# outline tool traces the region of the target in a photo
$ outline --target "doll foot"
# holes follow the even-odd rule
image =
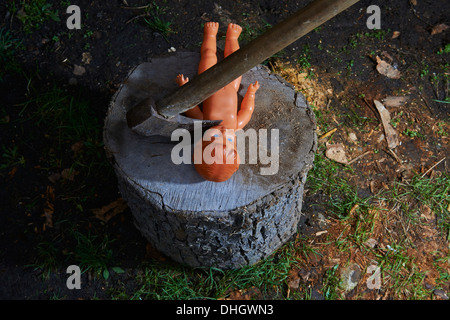
[[[219,23],[215,22],[206,22],[204,26],[204,34],[208,36],[216,36],[219,27]]]
[[[180,86],[184,85],[185,84],[189,81],[189,79],[187,76],[185,79],[183,74],[179,74],[176,78],[176,83]]]
[[[226,37],[229,39],[237,39],[242,31],[242,27],[236,24],[230,23],[228,26]]]

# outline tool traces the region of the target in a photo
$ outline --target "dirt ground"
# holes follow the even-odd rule
[[[56,137],[42,125],[32,126],[20,120],[33,115],[32,107],[27,107],[33,92],[46,92],[56,84],[67,94],[87,99],[94,108],[86,111],[102,125],[111,98],[132,67],[175,49],[198,51],[202,36],[202,24],[208,21],[220,21],[220,36],[225,34],[227,22],[234,22],[244,26],[242,44],[307,4],[309,1],[255,0],[244,1],[170,0],[149,2],[140,0],[114,1],[77,1],[82,13],[82,30],[68,30],[65,22],[68,16],[65,11],[71,1],[46,1],[58,12],[60,21],[47,20],[29,32],[24,30],[22,1],[7,0],[0,5],[1,27],[22,43],[13,51],[17,66],[2,70],[0,139],[4,161],[15,157],[15,161],[0,168],[0,299],[50,299],[61,296],[67,299],[110,299],[106,287],[122,286],[130,292],[137,289],[131,270],[126,276],[118,272],[109,283],[89,273],[88,285],[81,292],[63,290],[67,276],[64,269],[75,255],[70,254],[71,246],[84,240],[66,235],[77,228],[93,235],[106,234],[118,241],[111,242],[111,248],[117,254],[114,260],[121,269],[130,270],[144,260],[162,260],[161,256],[150,247],[134,227],[130,211],[120,201],[116,179],[110,167],[94,166],[76,171],[66,170],[74,162],[82,163],[90,142],[97,153],[103,152],[100,141],[74,141],[63,137],[60,151],[56,146]],[[415,174],[437,179],[448,172],[450,27],[448,1],[404,0],[393,1],[363,0],[294,43],[266,62],[267,66],[295,85],[315,108],[319,130],[320,152],[324,153],[332,145],[341,145],[349,164],[339,164],[342,168],[351,167],[349,178],[361,197],[378,194],[382,190],[393,190],[394,183],[409,181]],[[305,282],[312,290],[311,299],[322,299],[326,295],[318,284],[323,282],[324,274],[334,266],[351,260],[364,269],[374,257],[359,247],[342,252],[342,248],[320,245],[330,240],[347,237],[356,227],[329,214],[325,204],[333,199],[307,185],[304,202],[304,215],[298,234],[322,255],[310,255],[301,267],[291,269],[287,296]],[[445,299],[450,291],[449,280],[436,282],[443,269],[449,271],[448,236],[438,225],[434,211],[417,199],[415,205],[428,223],[407,229],[413,245],[408,252],[421,270],[428,272],[423,284],[430,292],[429,299]],[[405,227],[401,219],[396,219],[396,207],[387,199],[368,214],[376,220],[370,238],[388,253],[392,245],[391,239]],[[55,256],[69,257],[64,266],[56,264],[57,271],[43,275],[42,268],[36,268],[36,260],[44,254],[53,254],[41,249],[48,243],[60,243]],[[368,290],[360,287],[336,298],[353,299],[407,299],[409,294],[383,290]],[[389,150],[381,117],[373,100],[381,101],[390,113],[390,123],[398,135],[397,146]],[[381,10],[381,30],[368,30],[366,7],[377,4]],[[148,26],[143,18],[152,18],[151,13],[172,24],[162,31]],[[389,75],[376,69],[380,59],[389,65]],[[348,217],[357,216],[359,208],[355,205],[348,210]],[[117,208],[115,216],[105,220],[104,214],[113,212]],[[11,153],[18,145],[21,157]],[[448,193],[446,212],[443,219],[448,219]],[[229,296],[243,298],[241,292]],[[360,281],[367,281],[367,273]]]

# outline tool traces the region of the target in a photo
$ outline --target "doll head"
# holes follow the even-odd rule
[[[240,162],[239,156],[236,149],[236,137],[233,130],[226,129],[221,126],[216,126],[206,131],[202,140],[198,142],[193,152],[201,152],[201,163],[194,163],[195,168],[202,177],[207,180],[217,182],[222,182],[227,180],[238,170]]]

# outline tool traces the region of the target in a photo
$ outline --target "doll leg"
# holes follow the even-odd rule
[[[238,39],[242,29],[239,25],[230,23],[228,26],[226,37],[225,47],[224,52],[224,57],[228,56],[239,49],[239,44]],[[237,91],[239,90],[240,82],[241,84],[241,78],[243,77],[240,77],[235,80],[232,83],[233,88]]]
[[[203,72],[209,68],[217,63],[217,59],[216,52],[217,51],[216,44],[216,36],[218,31],[219,23],[215,22],[207,22],[204,27],[204,31],[203,42],[201,48],[201,59],[199,64],[198,73],[199,74]]]
[[[259,84],[257,80],[254,84],[250,84],[248,88],[244,98],[241,104],[240,110],[238,111],[237,118],[237,130],[242,129],[250,121],[254,108],[255,98],[255,94],[258,89],[259,89]]]
[[[198,119],[202,120],[203,118],[203,114],[199,106],[195,106],[195,107],[189,110],[184,113],[186,116],[194,119]],[[179,74],[176,79],[177,84],[180,86],[184,85],[185,84],[189,81],[189,78],[188,77],[184,78],[185,77],[181,74]]]

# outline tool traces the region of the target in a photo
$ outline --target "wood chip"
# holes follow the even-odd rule
[[[376,68],[379,73],[388,77],[388,78],[395,79],[400,79],[401,75],[400,71],[391,66],[391,65],[377,56],[376,58],[377,64]]]
[[[73,74],[79,76],[83,75],[86,71],[86,70],[83,66],[75,65],[74,66]]]
[[[450,28],[449,26],[443,23],[436,25],[432,28],[431,33],[431,35],[434,35],[439,34],[448,29],[449,28]]]
[[[68,168],[67,168],[63,170],[62,169],[61,176],[62,178],[70,181],[74,181],[76,175],[80,174],[79,173],[78,171]]]
[[[95,217],[105,222],[107,222],[112,218],[118,214],[123,212],[127,207],[127,203],[121,198],[118,199],[103,207],[98,209],[92,209],[91,211],[94,213]]]
[[[364,153],[360,155],[348,162],[349,165],[353,163],[367,155],[373,152],[370,150],[368,151],[367,151]]]
[[[382,100],[385,107],[398,107],[403,105],[408,101],[410,97],[408,96],[388,96]]]
[[[323,140],[331,135],[338,130],[336,129],[338,128],[335,128],[322,135],[319,139],[319,140]]]
[[[48,177],[49,181],[53,183],[57,182],[61,177],[61,174],[57,172],[55,173],[54,173],[49,176]]]
[[[390,114],[389,112],[380,101],[374,99],[374,103],[380,115],[384,129],[389,149],[393,149],[398,146],[399,142],[398,138],[398,134],[394,128],[390,125],[391,119]]]
[[[394,31],[392,37],[392,39],[395,39],[399,37],[400,36],[400,32],[398,31]]]
[[[348,214],[349,217],[353,216],[353,215],[359,207],[358,203],[357,205],[356,203],[350,210]]]
[[[364,244],[372,248],[376,248],[375,247],[378,243],[378,241],[372,238],[369,238]]]
[[[342,144],[327,144],[326,157],[337,162],[344,164],[348,164],[348,160],[345,153],[344,148]]]
[[[82,55],[82,63],[86,64],[90,64],[92,60],[92,57],[90,53],[88,52],[83,52]]]

